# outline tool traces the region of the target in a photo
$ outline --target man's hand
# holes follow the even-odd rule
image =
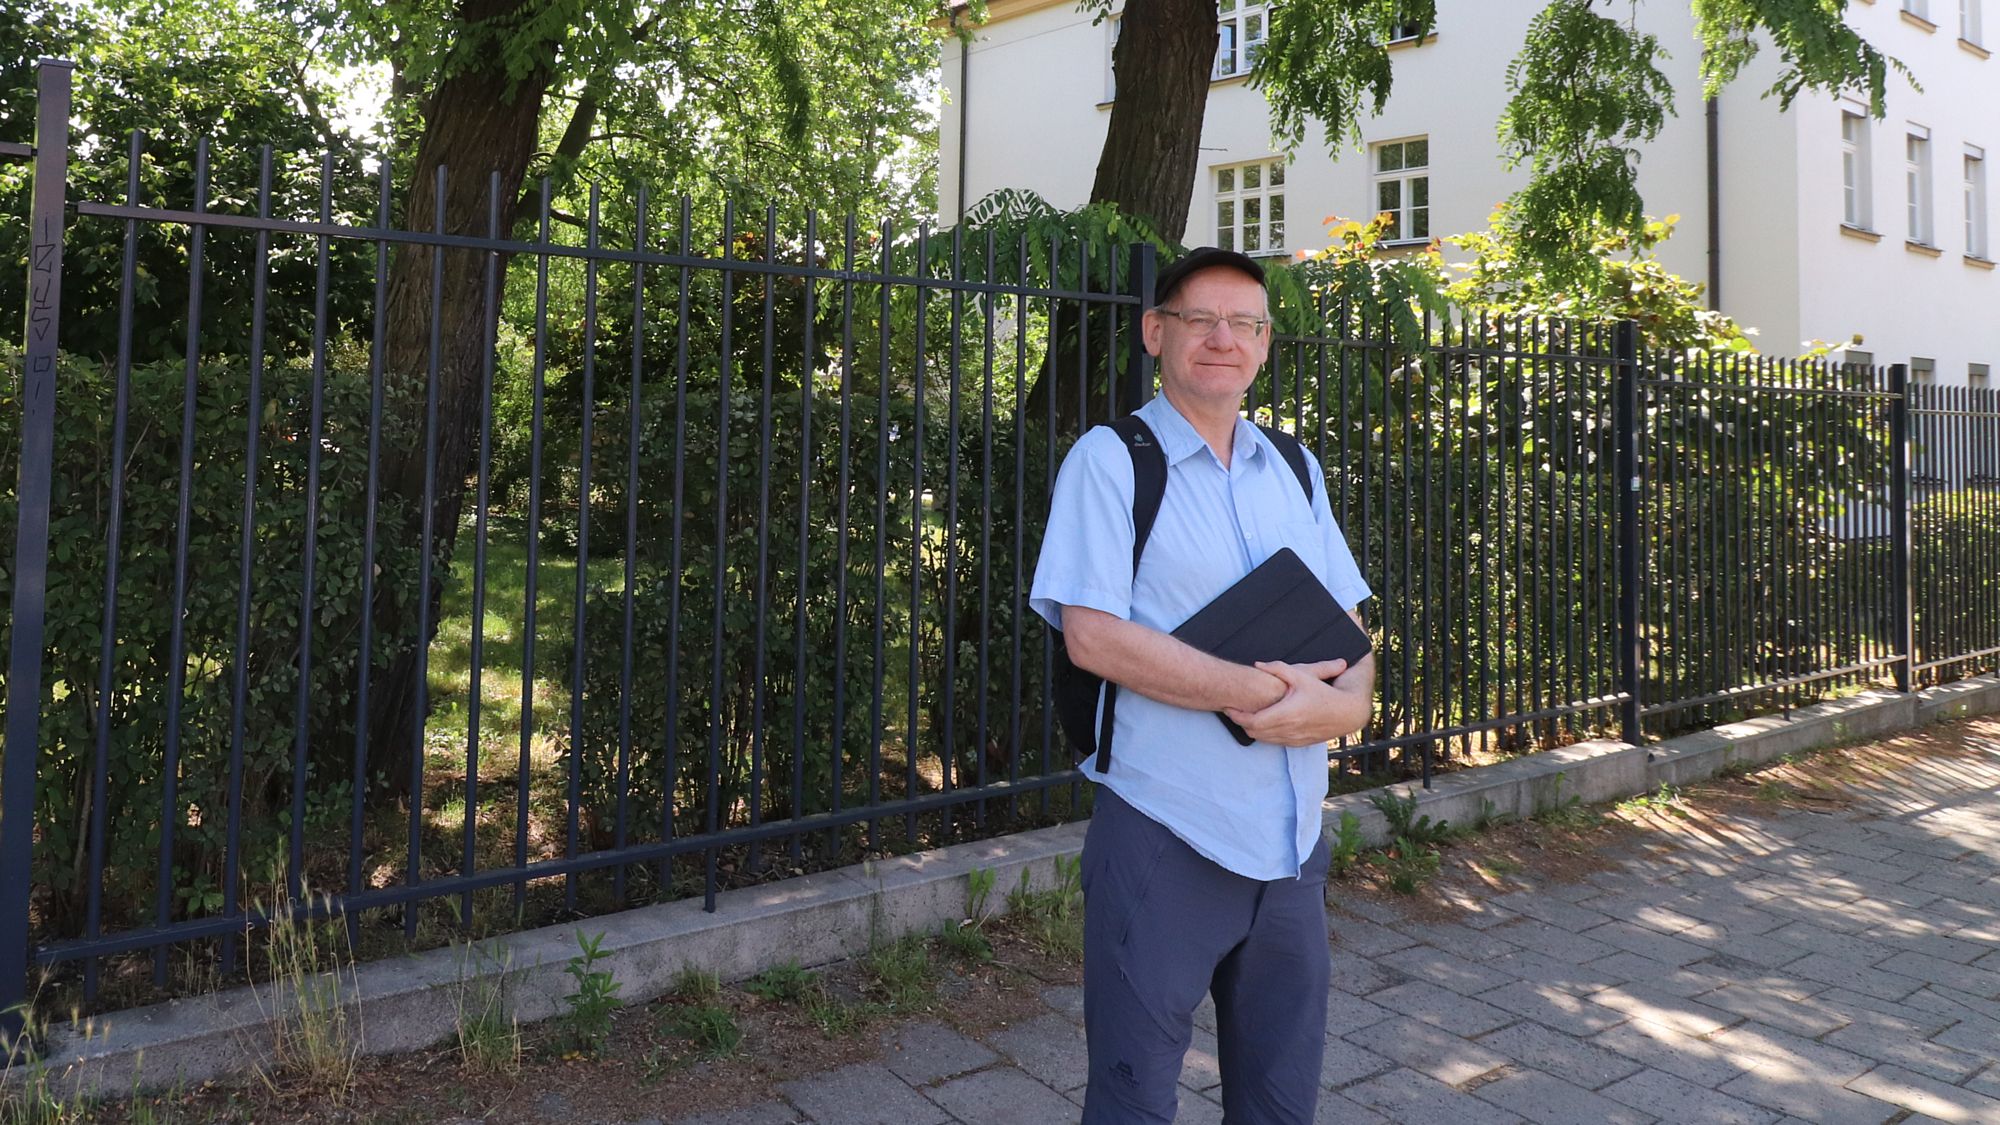
[[[1372,659],[1367,659],[1351,670],[1343,659],[1303,665],[1280,662],[1257,662],[1254,667],[1277,677],[1286,684],[1285,696],[1257,712],[1226,708],[1225,713],[1255,739],[1282,746],[1303,746],[1325,743],[1360,730],[1366,723],[1372,706],[1373,674]]]

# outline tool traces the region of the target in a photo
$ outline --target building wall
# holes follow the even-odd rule
[[[1959,44],[1955,0],[1929,0],[1937,30],[1928,32],[1903,18],[1898,0],[1854,5],[1850,19],[1865,38],[1909,66],[1923,92],[1892,74],[1886,118],[1871,123],[1873,223],[1879,242],[1842,234],[1840,105],[1828,98],[1796,105],[1799,163],[1805,171],[1799,197],[1801,338],[1840,341],[1858,332],[1877,363],[1906,362],[1918,355],[1935,361],[1938,382],[1964,383],[1971,362],[2000,366],[2000,273],[1967,260],[1962,199],[1962,161],[1967,143],[1982,146],[1987,154],[1989,239],[1994,211],[1993,166],[2000,161],[2000,59],[1984,58]],[[1907,241],[1904,139],[1912,123],[1930,128],[1935,257],[1910,246]],[[2000,4],[1986,0],[1986,41],[2000,34]]]
[[[1964,381],[1969,363],[2000,363],[2000,275],[1964,258],[1960,163],[1967,142],[1986,148],[1990,175],[2000,153],[2000,65],[1958,43],[1956,0],[1930,0],[1939,29],[1928,33],[1903,17],[1899,0],[1856,0],[1849,18],[1868,41],[1909,63],[1924,91],[1892,74],[1887,119],[1875,123],[1871,177],[1879,242],[1842,233],[1841,120],[1837,99],[1803,97],[1785,114],[1765,93],[1780,75],[1775,51],[1764,50],[1717,100],[1721,308],[1758,331],[1760,348],[1776,357],[1796,354],[1806,339],[1840,342],[1859,332],[1878,363],[1929,355],[1941,381]],[[1430,140],[1431,233],[1441,235],[1486,227],[1491,209],[1526,182],[1526,170],[1505,168],[1496,133],[1507,68],[1539,3],[1440,0],[1438,34],[1424,43],[1394,47],[1395,87],[1383,110],[1361,122],[1362,147],[1312,131],[1286,168],[1287,253],[1326,245],[1325,218],[1367,218],[1376,208],[1369,145],[1416,136]],[[1064,0],[994,0],[991,23],[977,30],[970,53],[970,102],[961,102],[959,46],[946,42],[940,214],[949,223],[957,214],[960,105],[971,139],[966,178],[968,202],[1000,186],[1032,188],[1060,208],[1086,201],[1109,116],[1111,31]],[[1676,88],[1676,113],[1642,153],[1638,183],[1650,214],[1681,216],[1675,235],[1660,251],[1667,268],[1696,282],[1708,282],[1707,128],[1697,71],[1700,49],[1686,2],[1657,0],[1631,9],[1670,55],[1661,64]],[[1216,166],[1278,156],[1263,95],[1239,78],[1212,85],[1185,243],[1216,242]],[[1931,128],[1938,256],[1904,246],[1902,136],[1910,120]],[[1989,182],[1989,214],[2000,191]]]

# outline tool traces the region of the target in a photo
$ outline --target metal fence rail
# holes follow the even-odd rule
[[[1924,683],[1939,683],[2000,665],[2000,390],[1993,387],[1956,387],[1919,383],[1909,387],[1913,497],[1911,505],[1913,670]]]
[[[1053,726],[1050,635],[1025,604],[1050,487],[1072,436],[1149,395],[1153,372],[1135,331],[1156,267],[1152,248],[1030,243],[1026,235],[696,213],[596,196],[572,225],[555,216],[545,184],[526,223],[506,229],[492,178],[483,230],[399,224],[388,171],[363,178],[324,159],[308,191],[257,160],[198,147],[186,199],[145,196],[133,137],[125,199],[64,204],[68,70],[49,66],[43,96],[35,159],[33,289],[17,433],[0,439],[18,471],[10,656],[0,802],[0,1009],[27,998],[31,967],[52,968],[86,1000],[168,982],[171,949],[203,941],[230,972],[244,931],[277,912],[336,911],[368,948],[684,896],[836,863],[1086,815],[1089,796]],[[1251,407],[1298,433],[1322,460],[1332,505],[1379,599],[1367,608],[1382,668],[1378,722],[1328,760],[1378,762],[1531,750],[1601,733],[1659,735],[1894,671],[1901,681],[1974,673],[2000,660],[2000,598],[1983,560],[2000,556],[1993,450],[1994,396],[1902,387],[1904,372],[1646,354],[1635,328],[1462,313],[1403,341],[1359,298],[1288,311]],[[119,278],[57,316],[64,242],[121,247]],[[164,246],[186,277],[140,276],[143,255]],[[223,157],[259,181],[210,186]]]

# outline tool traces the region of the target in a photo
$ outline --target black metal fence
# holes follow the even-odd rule
[[[503,227],[494,183],[483,233],[398,227],[386,170],[356,204],[353,174],[321,164],[316,216],[276,216],[271,154],[258,158],[259,188],[211,193],[205,144],[184,201],[147,196],[135,137],[125,200],[66,202],[67,69],[47,67],[36,147],[0,149],[35,161],[28,340],[0,454],[17,464],[5,758],[0,777],[0,1007],[20,1002],[41,965],[100,1004],[126,1001],[169,979],[171,950],[194,943],[232,970],[243,930],[277,910],[337,909],[363,947],[653,901],[1083,815],[1089,803],[1048,708],[1051,639],[1025,602],[1054,469],[1076,431],[1136,404],[1152,377],[1133,330],[1154,269],[1152,249],[1034,243],[1025,237],[695,215],[685,201],[662,223],[642,195],[555,225],[544,185],[529,239]],[[1635,328],[1466,315],[1400,341],[1368,299],[1331,299],[1286,316],[1252,406],[1299,432],[1327,468],[1330,498],[1379,600],[1366,607],[1382,659],[1379,721],[1328,760],[1470,758],[1609,734],[1664,734],[1893,673],[1903,685],[1991,668],[2000,657],[2000,517],[1991,461],[2000,415],[1992,392],[1903,386],[1903,371],[1648,354]],[[119,245],[115,265],[85,271],[85,301],[60,310],[66,246]],[[151,247],[186,265],[184,279],[141,268]]]

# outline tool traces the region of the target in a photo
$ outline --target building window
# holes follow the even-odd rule
[[[1902,10],[1928,22],[1930,18],[1929,9],[1929,0],[1902,0]]]
[[[1935,378],[1935,359],[1927,357],[1912,357],[1909,366],[1910,377],[1914,380],[1922,382],[1933,382]]]
[[[1423,240],[1430,238],[1428,167],[1428,138],[1416,139],[1384,143],[1376,146],[1374,164],[1375,174],[1376,212],[1390,216],[1389,228],[1385,236],[1387,242]]]
[[[1285,251],[1285,159],[1276,158],[1217,168],[1215,172],[1216,245],[1251,255],[1280,254]]]
[[[1219,79],[1246,74],[1251,70],[1267,36],[1267,5],[1253,0],[1218,0],[1219,25],[1217,53],[1212,73],[1213,78]]]
[[[1849,367],[1863,369],[1872,368],[1874,364],[1874,356],[1872,352],[1848,347],[1844,352],[1843,364]]]
[[[1969,363],[1968,368],[1968,377],[1976,385],[1984,385],[1983,381],[1990,377],[1990,365],[1983,363]]]
[[[1872,211],[1870,187],[1870,146],[1869,119],[1861,112],[1843,109],[1842,114],[1842,176],[1844,192],[1843,222],[1848,226],[1865,230],[1872,229]]]
[[[1968,256],[1985,259],[1990,257],[1988,229],[1986,169],[1983,150],[1969,145],[1963,159],[1963,186],[1965,229],[1965,252]]]
[[[1416,22],[1399,18],[1393,23],[1388,42],[1393,43],[1400,43],[1420,40],[1423,36],[1420,27]]]
[[[1930,146],[1928,130],[1906,134],[1906,181],[1908,240],[1926,246],[1935,245],[1932,206]]]
[[[1982,42],[1981,21],[1982,0],[1959,0],[1959,37],[1968,43],[1979,46]]]

